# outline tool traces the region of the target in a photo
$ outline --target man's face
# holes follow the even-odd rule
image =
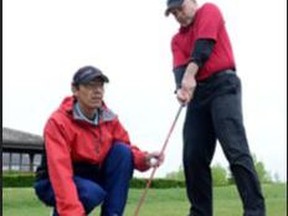
[[[183,27],[190,25],[193,20],[193,18],[195,14],[197,7],[196,3],[194,1],[188,0],[184,0],[184,1],[180,7],[176,7],[171,9],[170,11],[173,15],[178,23]]]
[[[89,83],[81,84],[77,87],[79,88],[74,89],[74,94],[81,106],[87,110],[94,110],[101,107],[104,94],[104,84],[103,80],[97,78],[93,80],[88,82]]]

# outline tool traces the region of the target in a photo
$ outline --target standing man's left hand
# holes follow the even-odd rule
[[[183,77],[181,85],[181,88],[177,90],[177,98],[179,102],[183,105],[187,105],[191,100],[193,98],[194,92],[196,88],[197,84],[195,77],[195,76],[198,71],[198,65],[192,62],[188,64]]]

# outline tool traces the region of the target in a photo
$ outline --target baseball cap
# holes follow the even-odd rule
[[[87,83],[92,80],[93,80],[98,77],[100,77],[103,81],[104,82],[109,82],[109,80],[107,76],[103,74],[101,70],[93,66],[85,66],[76,71],[76,72],[73,77],[72,84],[75,85],[83,84]]]
[[[180,7],[184,1],[185,0],[167,0],[167,9],[165,10],[165,14],[167,17],[170,13],[170,10],[173,8]]]

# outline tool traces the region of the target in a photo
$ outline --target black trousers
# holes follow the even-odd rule
[[[241,92],[241,82],[237,75],[230,70],[223,71],[203,82],[199,82],[195,91],[194,98],[188,105],[185,120],[183,134],[184,139],[183,158],[184,168],[187,190],[187,195],[191,204],[190,215],[197,216],[209,216],[213,215],[212,194],[212,180],[210,166],[215,150],[217,138],[228,161],[243,203],[244,211],[244,216],[265,216],[265,205],[258,178],[249,149],[242,117]]]

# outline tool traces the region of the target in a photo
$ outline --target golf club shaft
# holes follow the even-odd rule
[[[153,167],[153,169],[149,178],[147,182],[146,187],[142,195],[135,211],[134,216],[138,216],[140,209],[145,199],[147,193],[150,186],[155,173],[158,167]],[[170,137],[173,131],[180,114],[183,107],[182,104],[179,108],[175,118],[167,136],[163,146],[160,152],[160,154],[163,154],[165,150],[168,143]]]

